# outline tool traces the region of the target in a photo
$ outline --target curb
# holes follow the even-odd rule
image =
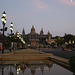
[[[71,71],[70,63],[68,59],[65,59],[60,57],[54,56],[50,56],[50,60],[51,60],[56,63],[60,65],[65,68],[66,68]]]

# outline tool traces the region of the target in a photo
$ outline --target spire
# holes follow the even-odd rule
[[[48,35],[50,35],[50,32],[48,30]]]
[[[41,28],[40,35],[43,35],[43,28]]]
[[[50,37],[51,37],[51,35],[49,31],[48,31],[47,35]]]
[[[35,34],[36,33],[35,30],[34,25],[32,25],[31,32],[31,34]]]
[[[23,27],[22,35],[25,35],[25,31]]]

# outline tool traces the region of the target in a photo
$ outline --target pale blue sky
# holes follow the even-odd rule
[[[37,33],[40,33],[41,28],[43,28],[45,34],[47,34],[48,31],[50,31],[50,33],[54,36],[64,36],[64,33],[72,34],[75,35],[75,0],[0,0],[0,17],[2,17],[3,10],[4,11],[5,11],[7,15],[6,17],[7,21],[6,26],[8,27],[8,31],[4,33],[10,33],[10,23],[13,22],[14,26],[14,32],[19,31],[21,33],[24,27],[26,35],[28,33],[29,33],[32,26],[33,24],[35,28]],[[2,23],[0,19],[0,28],[2,28]]]

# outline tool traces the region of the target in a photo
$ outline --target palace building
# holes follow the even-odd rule
[[[30,32],[31,33],[25,34],[25,31],[23,27],[22,36],[25,41],[27,45],[34,46],[36,47],[40,45],[45,45],[53,43],[55,43],[55,41],[51,39],[52,36],[48,30],[48,33],[46,34],[44,34],[43,28],[41,29],[40,34],[36,33],[34,26],[33,24]]]

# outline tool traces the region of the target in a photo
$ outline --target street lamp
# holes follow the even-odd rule
[[[10,26],[11,36],[12,36],[13,27],[13,23],[11,22]]]
[[[12,44],[12,38],[13,32],[12,34],[13,30],[13,23],[11,21],[10,27],[11,35],[10,33],[11,37],[11,46]],[[10,47],[10,51],[11,53],[12,46]]]
[[[2,28],[3,33],[2,40],[2,53],[4,53],[4,32],[5,30],[6,18],[5,19],[6,15],[5,11],[1,14],[3,15],[1,19],[3,24],[3,30]]]

